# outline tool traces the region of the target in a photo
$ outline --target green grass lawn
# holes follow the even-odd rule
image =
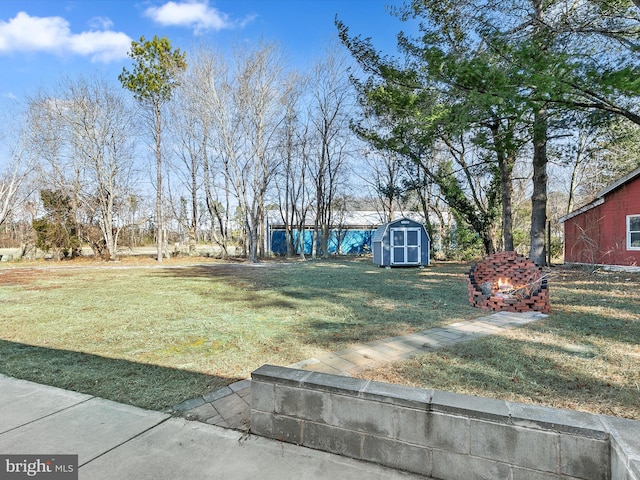
[[[335,351],[354,343],[409,333],[483,314],[463,301],[466,291],[464,268],[456,264],[442,264],[426,269],[385,269],[372,265],[369,259],[355,259],[305,262],[265,262],[258,265],[209,261],[200,264],[124,265],[80,263],[38,264],[21,269],[19,263],[0,268],[0,373],[80,391],[144,407],[162,409],[247,376],[264,363],[286,365]]]
[[[468,305],[466,279],[469,265],[440,262],[428,268],[385,269],[372,265],[368,257],[301,262],[268,261],[257,265],[200,259],[195,264],[175,258],[159,266],[151,260],[113,264],[85,262],[3,264],[0,269],[0,373],[75,390],[139,406],[161,410],[247,376],[264,363],[286,365],[387,336],[401,335],[488,314]],[[365,373],[367,378],[640,419],[640,302],[637,295],[640,274],[601,273],[555,268],[550,279],[552,314],[546,319],[496,337],[488,337]]]

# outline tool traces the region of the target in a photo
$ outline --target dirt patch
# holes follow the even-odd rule
[[[19,286],[32,285],[37,279],[42,278],[43,272],[42,270],[33,268],[22,268],[18,269],[0,270],[0,286]]]
[[[103,269],[150,268],[164,271],[167,276],[193,277],[226,277],[230,279],[249,280],[254,278],[253,272],[255,268],[271,267],[287,263],[280,259],[271,259],[255,264],[251,263],[244,259],[236,258],[221,260],[204,257],[182,257],[165,259],[161,264],[154,259],[146,256],[126,256],[119,260],[111,262],[89,257],[83,257],[57,262],[41,260],[28,263],[31,266],[19,267],[8,266],[0,269],[0,286],[23,286],[28,290],[40,290],[58,288],[57,286],[35,286],[34,283],[39,280],[70,276],[80,270]]]

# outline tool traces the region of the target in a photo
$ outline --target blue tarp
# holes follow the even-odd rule
[[[371,252],[372,237],[375,230],[332,230],[330,233],[331,237],[329,241],[329,254],[333,254],[337,253],[349,255],[354,255]],[[283,230],[272,230],[271,235],[271,251],[277,255],[284,255],[287,253],[286,242],[286,232]],[[305,255],[310,255],[312,252],[313,230],[304,230],[303,233]],[[299,230],[294,230],[293,235],[297,243],[299,235]],[[340,244],[340,250],[338,253],[338,244]],[[317,254],[323,254],[319,250]]]

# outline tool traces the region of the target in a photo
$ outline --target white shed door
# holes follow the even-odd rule
[[[390,229],[391,241],[392,265],[412,265],[420,263],[421,237],[419,228],[408,228],[394,229]]]

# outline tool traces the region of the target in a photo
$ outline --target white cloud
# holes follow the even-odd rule
[[[149,7],[144,14],[157,23],[164,26],[180,26],[193,28],[195,33],[198,34],[207,30],[218,30],[234,28],[234,23],[229,19],[228,15],[208,5],[207,1],[198,1],[178,2],[170,1],[159,7]]]
[[[19,12],[16,16],[8,22],[0,21],[0,51],[6,52],[11,51],[30,51],[37,50],[56,51],[60,46],[60,39],[68,37],[70,34],[68,22],[64,19],[60,17],[30,17],[26,12]]]
[[[107,63],[111,61],[126,57],[131,45],[131,38],[127,35],[121,32],[105,31],[94,31],[90,32],[85,32],[68,37],[69,50],[77,54],[91,56],[92,60]]]
[[[126,57],[131,44],[131,38],[124,33],[111,31],[90,31],[77,34],[72,33],[68,21],[61,17],[33,17],[24,12],[19,12],[16,17],[6,22],[0,20],[0,53],[31,52],[44,52],[62,55],[71,53],[86,56],[90,56],[92,60],[105,62]],[[106,25],[102,18],[102,26]]]
[[[108,30],[113,27],[113,22],[110,18],[98,16],[91,19],[89,23],[90,27],[95,29],[102,30]]]

